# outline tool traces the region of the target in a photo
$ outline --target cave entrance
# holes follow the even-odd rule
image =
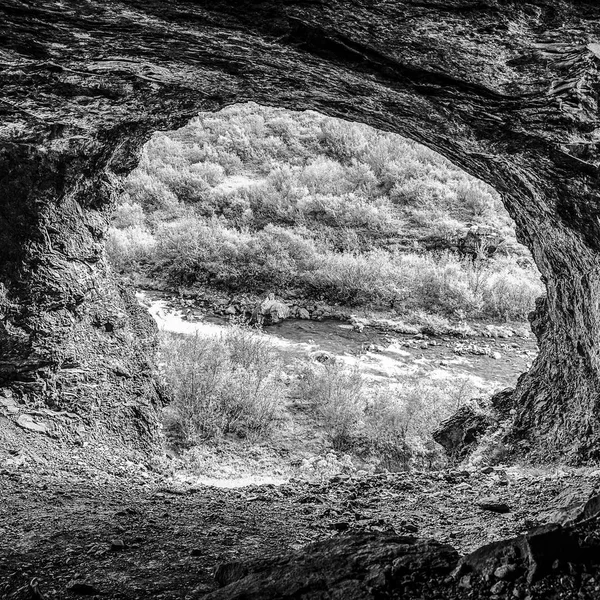
[[[537,350],[526,319],[543,287],[528,250],[516,241],[514,225],[495,190],[422,145],[362,124],[329,117],[313,111],[297,112],[250,103],[234,105],[217,113],[203,113],[180,130],[157,134],[145,145],[138,168],[126,178],[108,237],[108,254],[113,267],[129,280],[162,329],[162,372],[175,398],[163,413],[169,440],[204,477],[243,481],[258,477],[337,474],[354,470],[394,470],[439,466],[446,461],[430,435],[442,419],[465,405],[485,414],[490,401],[474,401],[515,384],[518,376],[528,368]]]

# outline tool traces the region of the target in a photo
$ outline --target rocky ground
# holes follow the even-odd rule
[[[396,534],[433,539],[450,544],[463,555],[486,543],[523,533],[534,526],[565,518],[557,509],[588,497],[600,482],[599,470],[535,470],[523,468],[493,468],[353,477],[342,476],[318,483],[295,481],[279,486],[269,485],[227,489],[197,485],[182,485],[142,465],[124,463],[108,473],[81,460],[72,471],[45,469],[26,463],[16,464],[4,461],[0,481],[0,598],[12,599],[73,597],[81,595],[120,599],[163,598],[200,598],[233,579],[223,575],[223,563],[262,559],[292,551],[302,553],[309,543],[335,538],[352,540],[352,534],[383,536]]]

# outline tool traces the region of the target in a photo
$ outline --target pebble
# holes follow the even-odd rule
[[[506,584],[502,581],[499,581],[490,588],[490,592],[494,595],[498,595],[502,593]]]
[[[334,530],[337,531],[345,531],[349,529],[351,525],[347,522],[345,521],[342,521],[338,522],[330,523],[329,528]]]
[[[516,570],[516,566],[512,564],[507,564],[497,568],[494,572],[494,576],[499,579],[503,580],[504,579],[508,579],[514,574]]]
[[[111,550],[116,551],[124,550],[127,547],[125,543],[122,539],[116,539],[111,541],[110,546]]]

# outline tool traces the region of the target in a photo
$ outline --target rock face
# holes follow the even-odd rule
[[[217,578],[225,587],[205,597],[211,600],[228,600],[240,599],[272,600],[302,598],[308,600],[330,598],[342,598],[350,600],[363,600],[379,598],[424,597],[430,598],[437,597],[439,582],[449,575],[458,563],[459,555],[452,547],[431,541],[420,541],[413,537],[384,534],[359,534],[339,537],[311,545],[289,556],[248,565],[233,564],[225,565],[217,570]],[[231,576],[223,578],[224,572]]]
[[[516,414],[513,432],[547,457],[567,452],[574,459],[596,459],[600,453],[600,261],[598,91],[600,8],[595,0],[473,0],[372,2],[363,0],[321,2],[155,1],[96,2],[4,0],[0,7],[0,277],[4,285],[0,302],[0,384],[14,388],[23,400],[93,413],[99,423],[116,409],[134,418],[141,409],[151,432],[154,393],[147,363],[152,354],[149,325],[111,278],[104,261],[103,242],[116,178],[134,168],[140,147],[155,130],[180,126],[197,113],[248,100],[295,109],[313,109],[400,133],[429,146],[498,189],[516,224],[519,238],[531,249],[547,287],[547,299],[540,303],[533,322],[541,350],[530,372],[521,378],[513,396]],[[116,380],[110,363],[118,355],[134,378]]]

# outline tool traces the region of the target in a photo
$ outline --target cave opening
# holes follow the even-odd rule
[[[60,598],[72,594],[133,599],[148,598],[598,597],[598,472],[589,466],[600,461],[600,186],[599,181],[598,72],[600,67],[600,9],[596,0],[283,2],[6,0],[0,4],[0,597]],[[358,473],[313,481],[222,490],[185,479],[165,452],[159,416],[165,405],[173,406],[173,389],[206,386],[206,378],[189,378],[189,364],[202,357],[219,387],[214,404],[247,398],[242,392],[256,390],[251,407],[243,400],[224,422],[216,413],[205,423],[194,423],[197,405],[180,403],[181,414],[191,416],[192,432],[226,430],[249,442],[271,420],[270,392],[279,397],[293,384],[264,338],[233,327],[208,346],[205,337],[172,337],[159,358],[173,370],[156,377],[157,329],[128,286],[115,279],[105,254],[116,181],[137,166],[140,150],[155,131],[172,131],[202,112],[253,101],[292,110],[312,110],[422,142],[500,193],[516,229],[516,238],[531,251],[547,294],[537,301],[530,319],[540,352],[512,390],[490,398],[493,423],[463,411],[447,433],[468,442],[484,434],[488,447],[508,450],[459,467],[424,473],[420,468],[400,473]],[[177,295],[178,322],[222,330],[221,322],[196,321],[189,290],[208,278],[218,294],[236,285],[241,294],[250,295],[239,267],[252,268],[252,281],[261,281],[256,321],[277,318],[292,308],[274,287],[289,278],[336,301],[378,300],[408,327],[390,337],[415,336],[423,323],[401,312],[415,299],[437,308],[428,328],[442,327],[465,302],[490,311],[489,294],[477,295],[470,283],[487,281],[484,265],[502,258],[459,259],[460,250],[427,259],[426,247],[372,249],[373,241],[395,243],[415,227],[386,229],[394,219],[448,232],[447,245],[457,227],[425,203],[416,209],[410,200],[439,195],[437,187],[399,189],[398,204],[389,199],[393,186],[371,203],[345,184],[343,205],[337,192],[311,193],[315,180],[334,186],[336,172],[366,189],[379,183],[375,157],[366,161],[336,160],[332,149],[316,164],[283,167],[260,174],[263,185],[222,174],[226,165],[198,165],[193,176],[179,177],[177,160],[161,168],[182,194],[203,194],[202,209],[188,229],[180,223],[193,206],[182,206],[165,180],[159,185],[146,177],[164,199],[165,185],[174,196],[150,216],[131,198],[119,207],[108,238],[114,263],[139,260],[151,272],[155,265],[170,273]],[[344,443],[357,415],[377,432],[398,416],[385,393],[372,399],[377,410],[351,402],[365,395],[354,370],[336,372],[331,353],[318,351],[299,378],[297,418],[316,398],[342,387],[355,410],[341,413],[335,403],[320,417],[334,419]],[[327,321],[311,318],[314,306],[297,306],[298,318],[264,326],[281,348],[290,349],[284,333],[293,320],[307,350]],[[352,307],[354,318],[335,330],[347,343],[373,331],[363,320],[364,306]],[[371,340],[348,359],[383,360],[390,347],[385,340]],[[438,351],[429,332],[402,359]],[[165,434],[185,439],[186,421],[171,413]],[[425,394],[401,382],[414,406]],[[404,255],[403,270],[386,266],[392,254]],[[204,469],[216,460],[197,452],[194,461]],[[228,299],[220,307],[242,314]],[[501,370],[500,360],[484,358]]]
[[[352,473],[441,468],[448,459],[431,435],[442,421],[458,410],[474,412],[482,425],[493,423],[491,396],[513,385],[538,352],[526,320],[543,288],[529,251],[516,241],[515,226],[496,191],[429,149],[400,136],[312,111],[298,112],[250,103],[234,105],[215,113],[202,113],[179,130],[155,134],[142,151],[139,166],[124,180],[107,239],[108,261],[133,289],[161,328],[160,374],[172,398],[162,414],[167,439],[182,472],[225,485],[300,477],[311,478]],[[473,449],[485,427],[465,432],[464,446]],[[446,447],[453,459],[466,448]],[[501,460],[503,447],[494,447],[495,460]]]

